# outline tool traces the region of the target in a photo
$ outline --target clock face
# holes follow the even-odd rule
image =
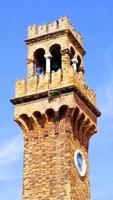
[[[80,176],[83,176],[81,177],[85,176],[86,172],[86,164],[83,154],[80,150],[76,150],[75,152],[74,159],[75,165]]]

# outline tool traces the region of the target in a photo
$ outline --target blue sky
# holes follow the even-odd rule
[[[15,80],[20,79],[26,76],[26,67],[27,49],[24,43],[24,40],[27,36],[27,26],[34,23],[41,24],[53,21],[61,16],[68,15],[76,29],[81,32],[84,38],[84,46],[87,53],[85,57],[86,82],[97,92],[97,104],[102,113],[102,117],[98,121],[98,134],[91,138],[89,152],[91,184],[91,200],[113,200],[113,122],[113,0],[78,0],[80,1],[72,0],[21,0],[17,1],[11,0],[1,0],[0,5],[0,76],[0,106],[1,110],[0,115],[0,200],[20,200],[22,191],[22,179],[23,157],[23,142],[21,129],[18,126],[13,120],[13,110],[14,108],[9,101],[10,98],[14,97],[15,87]]]

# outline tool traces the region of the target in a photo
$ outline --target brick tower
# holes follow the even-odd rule
[[[27,67],[28,71],[27,75],[27,79],[16,81],[16,97],[10,101],[15,105],[15,120],[21,127],[23,131],[24,145],[24,166],[23,189],[23,200],[90,200],[89,181],[88,145],[91,137],[97,130],[97,119],[100,115],[100,113],[96,107],[96,96],[92,89],[84,82],[84,67],[83,58],[85,54],[82,44],[82,38],[80,34],[75,31],[67,17],[63,17],[53,23],[47,24],[40,26],[33,25],[28,28],[28,39],[25,41],[28,47],[28,52]]]

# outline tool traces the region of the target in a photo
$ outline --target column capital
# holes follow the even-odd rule
[[[77,58],[74,58],[71,60],[73,64],[77,64],[78,62]]]
[[[45,59],[49,59],[53,56],[49,53],[47,53],[44,55]]]
[[[67,47],[66,49],[63,49],[59,52],[61,52],[61,56],[62,55],[68,54],[70,57],[70,51]]]

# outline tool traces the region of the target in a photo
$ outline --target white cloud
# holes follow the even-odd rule
[[[102,74],[101,80],[98,84],[97,98],[98,104],[99,107],[104,117],[107,117],[109,115],[113,115],[113,44],[110,44],[105,50],[103,53],[103,64],[102,62],[103,67],[101,69],[103,73]]]
[[[106,84],[99,88],[98,91],[97,100],[98,98],[98,104],[100,109],[104,116],[109,115],[113,115],[113,80],[108,80],[107,82],[106,80]]]
[[[15,138],[8,144],[5,144],[4,147],[3,146],[0,150],[0,165],[2,165],[6,164],[11,163],[20,159],[22,155],[23,147],[21,138],[20,136]]]
[[[113,182],[109,183],[105,182],[107,183],[102,183],[95,186],[97,187],[93,187],[93,193],[91,192],[92,199],[91,197],[91,199],[99,200],[103,200],[112,199],[113,197],[113,183],[111,183]]]

